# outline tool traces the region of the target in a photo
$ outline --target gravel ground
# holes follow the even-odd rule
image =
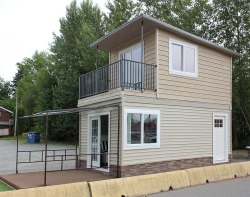
[[[3,174],[12,174],[16,172],[16,141],[10,140],[0,140],[0,175]],[[43,171],[44,169],[44,161],[39,163],[23,164],[19,164],[18,167],[18,172],[22,173],[25,172],[30,172]],[[20,141],[19,146],[19,150],[21,151],[40,150],[44,150],[46,145],[38,143],[34,144],[29,144],[24,141]],[[48,150],[74,149],[75,147],[74,145],[56,144],[48,144]],[[48,162],[47,170],[60,170],[61,166],[61,162]],[[75,167],[75,161],[67,161],[63,162],[63,169],[74,169]],[[42,152],[36,152],[31,154],[32,161],[36,161],[41,160],[42,156]],[[20,153],[19,156],[19,161],[28,161],[29,157],[29,153]],[[67,154],[75,154],[75,151],[68,151]],[[59,151],[61,152],[57,152],[57,154],[62,154],[65,152],[63,151]],[[52,152],[49,154],[53,154]]]

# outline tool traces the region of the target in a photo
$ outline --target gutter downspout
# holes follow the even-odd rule
[[[145,91],[144,90],[144,65],[145,67],[144,62],[144,31],[143,20],[141,23],[141,79],[142,83],[141,88],[141,92]]]

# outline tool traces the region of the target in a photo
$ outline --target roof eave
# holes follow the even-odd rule
[[[169,32],[174,33],[179,36],[184,37],[197,43],[214,49],[218,51],[222,52],[234,58],[240,58],[242,55],[232,50],[228,49],[210,41],[204,39],[195,35],[178,28],[173,26],[169,24],[152,17],[148,15],[141,15],[131,20],[112,31],[104,36],[95,41],[96,42],[91,43],[90,47],[95,48],[103,41],[108,38],[109,38],[115,34],[116,33],[124,29],[129,26],[129,25],[138,21],[138,20],[142,20],[145,19],[155,23],[156,24],[158,28],[162,28]]]

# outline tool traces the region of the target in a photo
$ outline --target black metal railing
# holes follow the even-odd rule
[[[47,158],[46,162],[61,162],[60,169],[61,170],[63,170],[63,163],[67,161],[75,161],[75,164],[74,169],[76,169],[78,164],[78,157],[77,150],[75,149],[60,149],[56,150],[47,150]],[[31,151],[18,151],[19,155],[24,159],[20,160],[20,159],[17,160],[17,164],[39,163],[41,162],[44,163],[45,161],[45,150],[33,150]]]
[[[126,60],[120,60],[116,62],[100,68],[85,74],[81,75],[79,79],[79,98],[83,98],[109,91],[109,90],[117,88],[127,89],[142,90],[140,91],[147,90],[155,90],[155,79],[156,65],[152,65],[144,63],[134,61]]]

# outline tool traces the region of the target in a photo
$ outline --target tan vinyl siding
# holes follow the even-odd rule
[[[158,93],[160,98],[164,98],[184,100],[192,101],[213,103],[222,104],[226,104],[231,105],[231,79],[232,81],[231,72],[231,59],[230,57],[203,46],[198,45],[198,78],[187,77],[171,74],[169,74],[169,38],[178,40],[192,44],[196,44],[188,41],[182,38],[176,37],[175,35],[159,30],[158,33],[158,54],[159,84]]]
[[[175,160],[205,157],[212,157],[212,142],[213,130],[212,125],[213,113],[227,113],[229,118],[231,114],[229,110],[222,110],[207,108],[184,106],[178,105],[178,101],[175,105],[167,105],[161,104],[155,99],[148,99],[148,103],[139,104],[136,100],[124,103],[124,108],[145,109],[151,109],[160,110],[161,117],[160,144],[160,148],[135,150],[123,150],[123,165],[128,165],[144,163],[150,163],[154,162]],[[229,132],[229,152],[231,152],[231,141],[230,143],[231,135],[231,120],[230,117],[228,122]]]
[[[111,51],[110,54],[110,63],[113,63],[118,61],[119,59],[118,55],[118,51]]]
[[[110,117],[110,135],[111,133],[110,140],[110,145],[111,143],[110,150],[111,156],[110,161],[110,165],[117,165],[117,151],[118,135],[118,108],[114,108],[111,112]],[[121,129],[120,132],[121,134]],[[121,138],[121,135],[120,136]],[[121,152],[121,149],[120,150]]]
[[[85,112],[81,112],[80,115],[80,122],[81,120],[80,127],[79,144],[80,144],[79,151],[80,158],[78,159],[82,160],[86,160],[87,158],[88,157],[84,154],[87,154],[87,134],[88,128],[87,113]]]
[[[156,49],[155,34],[156,36],[155,31],[147,35],[145,35],[144,44],[145,45],[144,48],[144,62],[148,64],[156,65]]]

